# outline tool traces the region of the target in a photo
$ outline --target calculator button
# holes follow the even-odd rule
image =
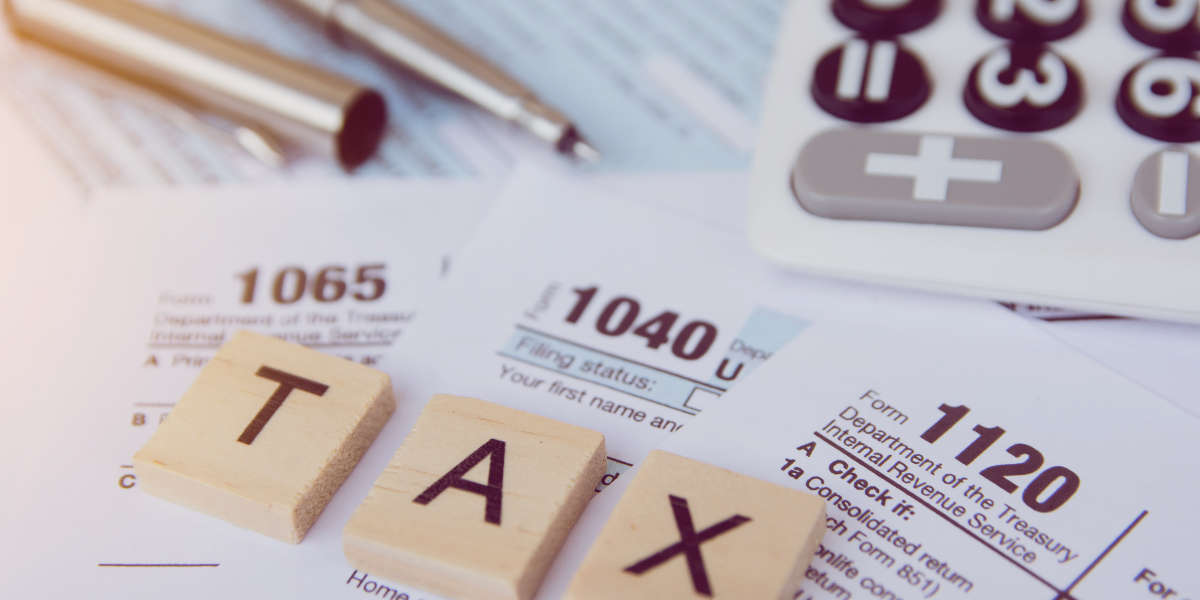
[[[1185,239],[1200,233],[1200,160],[1183,148],[1176,147],[1155,154],[1145,160],[1136,172],[1131,198],[1132,209],[1137,220],[1150,232],[1160,237],[1170,239]]]
[[[1076,32],[1083,24],[1086,12],[1084,0],[979,0],[976,6],[976,15],[981,24],[987,29],[998,36],[1015,41],[1049,41],[1064,38]]]
[[[853,130],[828,130],[813,138],[802,150],[792,172],[793,192],[803,208],[814,215],[836,219],[903,222],[1033,230],[1049,229],[1064,220],[1075,206],[1079,191],[1079,178],[1072,160],[1056,146],[1046,142],[1024,139],[979,138]]]
[[[1140,63],[1125,76],[1116,100],[1117,112],[1127,125],[1139,133],[1158,140],[1175,143],[1188,143],[1200,141],[1200,98],[1196,98],[1196,87],[1200,85],[1200,60],[1176,56],[1161,56]]]
[[[964,93],[964,102],[971,113],[981,121],[991,126],[1011,131],[1027,132],[1044,131],[1066,124],[1078,113],[1083,103],[1081,78],[1075,68],[1045,45],[1038,43],[1015,43],[995,50],[983,57],[971,71]]]
[[[894,39],[872,40],[853,38],[826,54],[818,63],[814,73],[812,91],[815,102],[832,115],[852,122],[865,123],[891,121],[907,116],[919,108],[928,98],[930,91],[929,78],[919,58]]]
[[[941,8],[941,0],[835,0],[832,9],[834,15],[846,26],[868,36],[877,37],[887,37],[914,31],[927,25],[936,18]]]
[[[1163,4],[1156,0],[1126,0],[1122,21],[1127,31],[1136,39],[1148,45],[1167,50],[1190,51],[1200,50],[1200,21],[1197,17],[1198,3],[1194,0],[1176,0]]]

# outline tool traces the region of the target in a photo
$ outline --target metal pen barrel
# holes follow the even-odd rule
[[[386,124],[386,108],[382,97],[373,90],[346,78],[282,56],[262,47],[236,40],[211,30],[126,0],[3,0],[10,25],[18,35],[43,43],[125,76],[151,88],[235,120],[247,121],[335,157],[344,167],[351,168],[365,161],[377,148]]]
[[[276,0],[298,9],[319,21],[335,38],[356,42],[389,59],[462,96],[500,117],[515,123],[564,152],[572,152],[589,160],[598,158],[598,153],[583,141],[568,118],[539,100],[532,91],[498,68],[417,16],[388,0]]]

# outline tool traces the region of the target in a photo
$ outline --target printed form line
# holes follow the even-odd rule
[[[839,446],[818,432],[813,432],[817,437],[837,450],[856,463],[889,483],[911,498],[959,529],[963,532],[1049,588],[1057,594],[1053,600],[1076,600],[1069,592],[1138,524],[1148,512],[1144,511],[1109,546],[1104,552],[1100,554],[1066,590],[1061,590],[1051,583],[1012,558],[1007,556],[999,549],[980,538],[954,519],[932,506],[927,502],[845,449]]]
[[[99,563],[98,567],[146,567],[150,568],[163,567],[175,567],[179,568],[200,567],[218,567],[220,563]]]
[[[587,379],[582,379],[573,375],[552,369],[542,364],[533,362],[526,359],[508,354],[502,351],[497,351],[498,355],[532,366],[549,370],[553,372],[561,374],[567,377],[571,377],[631,396],[689,415],[694,416],[694,413],[683,410],[677,407],[636,394],[626,389],[616,387],[612,385]]]
[[[516,324],[515,328],[542,336],[564,343],[576,346],[583,349],[643,367],[699,385],[715,389],[724,392],[729,391],[725,388],[722,388],[656,367],[632,360],[590,347],[533,329],[520,324]]]
[[[515,328],[527,332],[584,350],[622,361],[648,369],[679,379],[704,388],[709,388],[724,393],[726,389],[709,384],[659,368],[622,357],[539,331],[516,323]],[[689,415],[696,414],[675,406],[633,392],[629,390],[591,379],[585,379],[573,374],[554,369],[545,365],[501,350],[496,354],[536,367],[546,369],[559,374],[584,381],[631,396]]]
[[[1080,574],[1068,587],[1055,598],[1055,600],[1068,600],[1071,598],[1070,593],[1092,570],[1096,566],[1133,530],[1149,512],[1144,509],[1141,514]]]
[[[315,343],[299,344],[306,347],[313,348],[363,347],[388,347],[392,346],[392,342],[387,342],[333,343]],[[159,344],[149,343],[146,348],[157,349],[218,349],[222,344]]]
[[[1044,321],[1050,322],[1071,321],[1100,320],[1122,320],[1127,318],[1125,317],[1110,315],[1073,315],[1069,316],[1035,317]]]

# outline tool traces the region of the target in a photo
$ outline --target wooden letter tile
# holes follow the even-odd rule
[[[523,599],[531,597],[605,471],[606,457],[604,438],[600,433],[472,398],[436,395],[423,410],[411,432],[345,528],[343,538],[346,558],[356,569],[458,600],[495,599]]]
[[[652,451],[627,489],[571,583],[565,597],[570,600],[614,600],[723,598],[743,600],[790,600],[800,586],[807,567],[825,530],[824,501],[818,497],[662,451]]]
[[[395,407],[389,376],[379,371],[268,336],[239,331],[217,351],[145,446],[134,455],[133,463],[140,487],[154,495],[290,543],[298,543],[375,438]]]

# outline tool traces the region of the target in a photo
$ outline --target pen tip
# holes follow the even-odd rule
[[[571,151],[577,157],[591,163],[595,163],[600,160],[601,156],[599,151],[582,139],[578,139],[572,146]]]

